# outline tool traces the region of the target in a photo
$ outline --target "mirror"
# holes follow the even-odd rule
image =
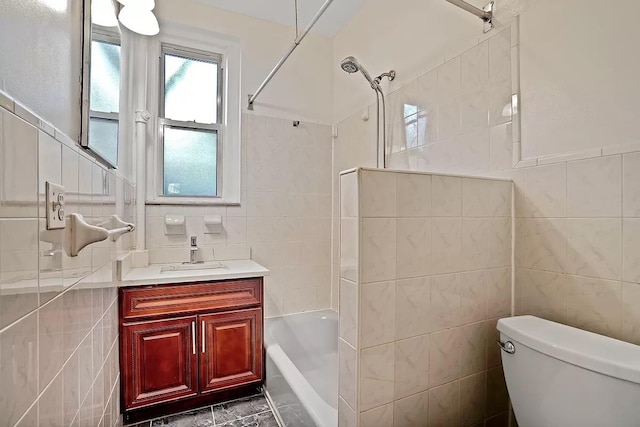
[[[112,168],[116,168],[118,164],[118,156],[121,65],[120,33],[117,16],[120,5],[113,0],[85,0],[85,25],[83,49],[83,89],[81,145],[90,151],[105,164]]]

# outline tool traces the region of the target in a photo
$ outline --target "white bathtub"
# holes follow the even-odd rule
[[[266,373],[266,392],[285,427],[337,427],[338,377],[338,314],[331,310],[317,311],[265,319]]]

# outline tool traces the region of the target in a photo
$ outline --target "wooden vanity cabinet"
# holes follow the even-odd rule
[[[263,379],[263,287],[262,278],[214,282],[120,288],[120,349],[122,404],[125,422],[132,422],[170,412],[215,402],[261,384]]]

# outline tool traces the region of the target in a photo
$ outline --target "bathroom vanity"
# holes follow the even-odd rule
[[[119,290],[120,356],[122,392],[121,400],[125,424],[216,402],[254,391],[263,381],[263,277],[268,271],[250,260],[228,262],[225,269],[206,270],[168,271],[160,266],[132,270]]]

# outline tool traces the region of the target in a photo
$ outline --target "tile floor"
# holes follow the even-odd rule
[[[226,402],[160,418],[136,424],[128,427],[209,427],[213,426],[220,427],[279,427],[277,422],[263,394],[261,393],[252,396]]]

